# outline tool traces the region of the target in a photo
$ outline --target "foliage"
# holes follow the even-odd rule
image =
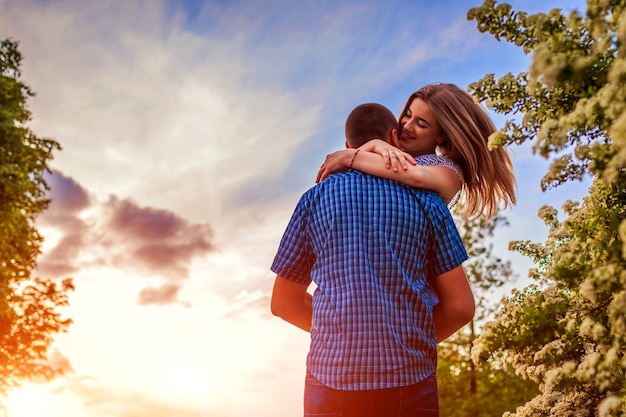
[[[473,220],[462,220],[456,215],[458,229],[469,257],[463,266],[476,294],[476,310],[475,321],[480,323],[493,314],[497,305],[494,302],[494,296],[503,285],[511,281],[513,274],[510,261],[501,259],[493,253],[493,244],[490,240],[498,227],[508,226],[508,220],[501,213],[497,213],[488,220],[484,216]]]
[[[533,57],[529,71],[516,75],[508,74],[498,79],[491,73],[470,87],[470,92],[495,111],[513,116],[490,140],[491,147],[533,141],[533,150],[544,158],[553,158],[550,169],[541,182],[545,191],[588,174],[593,183],[582,203],[567,202],[562,208],[567,219],[559,221],[557,209],[546,206],[539,211],[550,231],[546,243],[512,242],[511,248],[531,257],[538,266],[529,272],[538,282],[525,289],[516,291],[506,300],[496,320],[486,325],[473,350],[474,360],[502,357],[510,370],[540,384],[540,394],[516,411],[516,416],[626,416],[626,408],[626,275],[626,2],[622,0],[588,0],[585,14],[575,11],[566,16],[558,10],[531,15],[513,11],[509,5],[486,0],[481,7],[471,9],[467,17],[477,22],[479,30],[516,44]]]
[[[469,260],[465,263],[464,267],[475,293],[477,308],[475,318],[471,323],[449,339],[439,344],[438,351],[438,379],[440,402],[440,412],[443,417],[483,417],[499,415],[524,403],[537,394],[537,386],[534,382],[526,380],[502,368],[499,358],[492,358],[476,363],[472,362],[470,354],[476,335],[476,330],[485,320],[493,315],[498,304],[497,291],[513,277],[510,261],[505,261],[493,254],[493,243],[489,243],[497,227],[508,225],[508,221],[500,213],[488,220],[483,217],[475,220],[467,221],[457,221],[459,231],[469,255]]]
[[[59,283],[44,279],[31,277],[43,239],[34,226],[35,219],[48,205],[45,193],[48,188],[44,178],[53,151],[61,148],[55,140],[38,137],[25,126],[32,116],[26,107],[26,99],[34,94],[19,80],[21,57],[16,43],[7,38],[0,45],[0,394],[4,394],[18,383],[18,379],[26,377],[51,377],[56,371],[46,364],[46,355],[54,333],[66,330],[71,321],[67,319],[62,319],[56,308],[67,304],[67,292],[73,288],[71,280],[67,279]]]
[[[440,346],[438,369],[438,381],[440,404],[440,416],[445,417],[486,417],[499,416],[507,411],[511,411],[536,396],[538,392],[537,384],[533,381],[525,379],[508,369],[501,366],[501,359],[495,357],[473,363],[470,358],[470,341],[469,332],[460,332],[445,342],[445,346]]]

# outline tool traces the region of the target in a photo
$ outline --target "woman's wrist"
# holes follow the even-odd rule
[[[361,149],[359,148],[357,148],[353,154],[348,165],[348,169],[352,169],[353,167],[354,162],[357,156]]]

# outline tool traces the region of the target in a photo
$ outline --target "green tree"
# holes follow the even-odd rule
[[[536,383],[526,380],[503,368],[498,357],[475,363],[471,360],[470,352],[482,324],[494,315],[499,305],[501,287],[513,279],[510,261],[506,261],[496,256],[493,252],[492,238],[497,227],[509,225],[507,219],[499,213],[490,219],[481,218],[469,221],[458,220],[458,227],[470,259],[463,265],[474,290],[477,308],[474,319],[452,337],[438,346],[438,380],[440,400],[440,410],[442,417],[485,417],[497,415],[513,410],[535,396],[538,391]]]
[[[544,192],[572,180],[588,176],[592,182],[588,195],[579,203],[568,201],[563,206],[564,221],[559,220],[557,210],[546,205],[539,211],[549,229],[548,239],[542,244],[525,241],[511,242],[511,248],[531,257],[537,266],[528,273],[537,283],[515,292],[506,300],[496,320],[486,325],[474,348],[474,359],[480,360],[500,355],[515,372],[540,384],[540,394],[515,411],[517,416],[626,416],[626,245],[626,18],[626,1],[588,0],[586,12],[574,11],[566,16],[558,10],[530,15],[513,11],[509,5],[487,0],[482,5],[469,11],[468,18],[477,21],[478,29],[520,46],[533,59],[529,71],[516,75],[508,74],[496,80],[492,73],[470,87],[470,92],[495,111],[514,116],[490,140],[492,147],[532,141],[535,152],[546,158],[552,158],[550,169],[542,180]]]
[[[51,139],[39,138],[25,126],[32,116],[26,107],[26,99],[34,94],[19,80],[21,56],[16,42],[6,39],[0,45],[0,395],[4,395],[24,378],[44,377],[49,379],[58,372],[45,361],[54,334],[67,329],[72,320],[62,318],[57,310],[68,303],[67,293],[73,289],[71,278],[59,282],[32,276],[43,239],[34,227],[35,217],[46,208],[49,201],[45,197],[47,186],[44,177],[54,150],[60,149],[59,143]]]

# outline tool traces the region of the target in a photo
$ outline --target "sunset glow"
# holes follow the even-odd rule
[[[60,417],[64,415],[64,410],[63,403],[59,398],[59,396],[52,393],[47,385],[27,384],[15,390],[5,401],[6,414],[2,414],[0,409],[0,417],[8,416],[13,417]]]

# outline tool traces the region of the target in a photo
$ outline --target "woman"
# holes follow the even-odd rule
[[[500,202],[506,207],[516,203],[515,192],[516,186],[512,163],[506,149],[502,147],[489,150],[488,137],[497,130],[488,115],[472,98],[469,94],[453,84],[432,84],[421,88],[409,97],[399,118],[399,130],[396,141],[399,149],[380,140],[372,141],[357,149],[346,149],[329,155],[319,171],[317,181],[322,180],[333,173],[351,168],[374,175],[403,182],[411,186],[435,190],[448,202],[456,202],[454,197],[460,189],[460,212],[466,218],[476,218],[483,214],[489,219],[497,212]],[[413,158],[418,158],[419,163],[426,162],[432,166],[418,165]],[[452,161],[458,169],[454,169],[447,161]]]

